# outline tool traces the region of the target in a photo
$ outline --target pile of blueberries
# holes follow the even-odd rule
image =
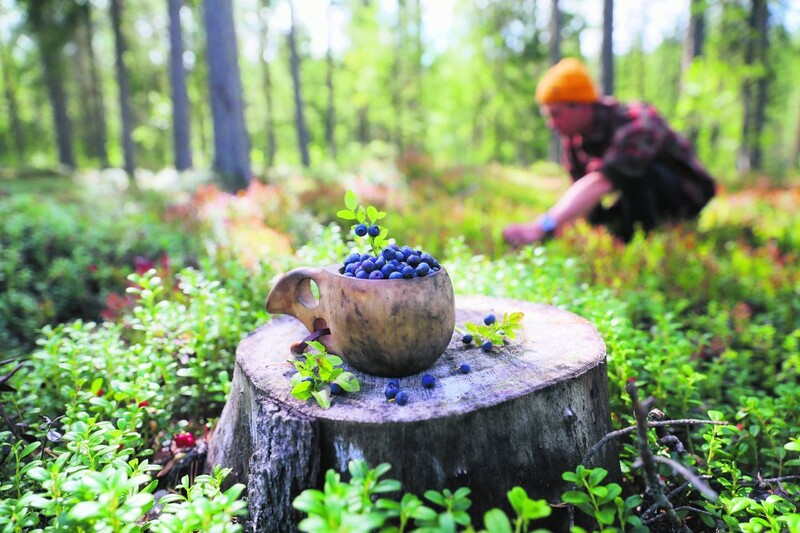
[[[374,280],[387,279],[408,279],[430,275],[442,269],[439,262],[429,254],[419,251],[407,246],[400,247],[395,244],[390,244],[383,249],[379,255],[375,256],[368,254],[351,253],[344,261],[343,276]]]

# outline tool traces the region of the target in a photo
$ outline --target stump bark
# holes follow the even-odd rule
[[[364,374],[349,367],[361,384],[361,392],[334,397],[332,408],[323,411],[314,401],[300,402],[291,396],[290,345],[308,335],[300,321],[288,316],[278,317],[250,334],[238,347],[231,394],[210,440],[208,466],[220,464],[233,470],[227,481],[246,483],[249,514],[247,528],[256,532],[293,530],[301,517],[291,506],[292,500],[306,488],[320,488],[327,468],[345,473],[350,459],[365,459],[372,468],[385,461],[393,466],[385,477],[401,481],[404,491],[422,496],[425,490],[468,486],[472,491],[470,513],[477,528],[483,524],[483,513],[496,506],[510,512],[505,493],[514,486],[522,486],[531,497],[556,502],[568,487],[560,475],[579,464],[584,453],[611,430],[604,344],[593,324],[574,314],[549,306],[515,300],[477,296],[456,298],[456,327],[463,328],[465,322],[480,323],[485,313],[524,312],[521,331],[507,346],[486,353],[474,345],[464,346],[456,333],[441,358],[422,373],[399,379],[401,388],[408,393],[409,403],[403,407],[386,401],[383,391],[388,378]],[[591,466],[602,466],[614,474],[619,471],[617,452],[609,447],[593,456]],[[437,377],[434,389],[424,389],[419,380],[424,372]],[[566,528],[566,516],[558,513],[546,526],[556,529]],[[463,375],[458,368],[466,362],[472,371]]]

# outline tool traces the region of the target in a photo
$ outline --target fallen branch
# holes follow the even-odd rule
[[[584,456],[581,464],[585,465],[592,456],[601,448],[610,441],[620,437],[629,435],[637,430],[637,426],[635,425],[608,433],[599,441],[590,448]],[[677,419],[675,420],[651,421],[645,422],[648,428],[678,425],[728,425],[727,421],[718,421],[695,419]]]
[[[645,471],[645,481],[648,489],[659,506],[664,509],[666,516],[669,520],[673,530],[689,532],[689,530],[675,511],[671,503],[666,497],[657,471],[656,462],[648,444],[648,435],[647,406],[639,401],[638,391],[634,380],[626,384],[626,389],[632,400],[636,420],[637,440],[639,451],[639,458]]]

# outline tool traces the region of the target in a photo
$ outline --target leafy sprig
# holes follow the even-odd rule
[[[291,379],[292,389],[290,394],[301,401],[305,401],[313,397],[324,410],[331,406],[331,385],[336,384],[347,392],[355,392],[360,390],[360,384],[353,374],[338,367],[343,363],[341,358],[332,354],[328,354],[323,344],[317,341],[308,341],[310,351],[305,354],[305,360],[290,360],[297,370]]]
[[[370,205],[366,206],[359,204],[356,194],[352,190],[348,190],[345,195],[344,200],[346,208],[338,211],[336,215],[340,218],[354,222],[350,228],[354,230],[358,224],[364,224],[369,227],[377,224],[378,221],[384,218],[387,214]],[[362,237],[367,240],[371,247],[374,255],[378,255],[388,242],[388,229],[380,225],[380,234],[374,237],[368,234]]]
[[[466,332],[472,335],[476,344],[480,345],[487,340],[491,341],[494,346],[503,346],[506,338],[513,340],[516,336],[518,331],[521,327],[521,323],[524,316],[523,312],[513,312],[511,313],[504,313],[502,321],[496,321],[490,325],[482,324],[476,324],[469,322],[465,323]],[[465,332],[457,329],[461,334]]]

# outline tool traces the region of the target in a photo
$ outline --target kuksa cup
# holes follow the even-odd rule
[[[341,274],[341,266],[334,265],[322,268],[303,267],[292,270],[281,277],[269,293],[266,304],[267,312],[293,315],[312,333],[328,328],[331,335],[320,338],[329,352],[336,354],[353,367],[369,374],[390,377],[402,377],[417,373],[430,367],[446,349],[453,336],[455,321],[454,293],[450,279],[444,267],[424,277],[373,280],[348,277]],[[317,285],[318,298],[312,290],[311,281]]]

